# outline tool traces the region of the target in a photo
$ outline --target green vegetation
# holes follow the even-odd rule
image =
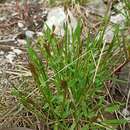
[[[82,30],[83,26],[81,21],[78,22],[76,29],[72,32],[69,31],[67,23],[64,26],[64,30],[65,32],[64,37],[60,37],[56,36],[49,28],[46,30],[45,34],[37,39],[37,51],[31,47],[31,43],[29,39],[27,48],[28,52],[29,62],[30,69],[38,90],[39,90],[38,96],[34,98],[28,96],[27,91],[26,93],[19,90],[14,90],[15,94],[23,105],[31,112],[37,116],[47,127],[56,130],[99,130],[112,130],[118,125],[127,123],[127,121],[123,119],[119,120],[115,119],[110,119],[105,118],[105,113],[114,113],[120,109],[120,104],[117,103],[107,104],[105,100],[106,92],[105,87],[107,81],[114,81],[116,80],[112,73],[115,68],[126,58],[122,43],[121,32],[119,25],[114,25],[113,28],[115,29],[114,33],[114,37],[112,43],[108,44],[104,42],[104,33],[107,26],[108,20],[106,17],[104,21],[103,27],[101,27],[96,37],[91,39],[91,35],[88,33],[85,40],[82,39]],[[38,58],[40,54],[42,58]],[[106,106],[109,105],[109,107]]]
[[[105,81],[112,80],[111,72],[115,65],[120,62],[120,58],[115,61],[113,57],[119,49],[120,44],[119,40],[119,27],[115,25],[115,36],[112,43],[108,45],[103,41],[103,37],[105,28],[102,28],[95,39],[91,40],[90,35],[86,36],[86,41],[82,41],[81,34],[82,30],[82,26],[81,22],[79,22],[74,32],[70,35],[67,25],[64,26],[65,32],[65,36],[61,38],[54,36],[49,27],[44,36],[38,38],[37,44],[37,48],[40,52],[47,64],[42,64],[42,59],[39,58],[38,55],[34,49],[30,47],[29,42],[28,43],[28,54],[30,62],[30,68],[36,84],[40,93],[39,97],[32,99],[27,96],[20,91],[17,90],[16,95],[20,100],[20,102],[46,124],[49,128],[53,128],[56,130],[61,129],[65,130],[70,128],[71,130],[81,128],[86,130],[89,129],[95,129],[100,128],[100,130],[105,128],[109,128],[114,123],[114,124],[124,123],[125,120],[118,120],[108,121],[104,120],[101,116],[104,111],[105,106],[104,83]],[[118,108],[112,107],[112,112]],[[118,52],[119,57],[121,52]],[[51,71],[51,75],[49,74]],[[111,112],[111,110],[108,111]]]

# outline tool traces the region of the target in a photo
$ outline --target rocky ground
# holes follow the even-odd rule
[[[19,124],[27,125],[29,121],[29,117],[24,120],[24,117],[27,116],[24,112],[20,113],[21,110],[24,111],[22,107],[18,105],[15,105],[17,101],[11,95],[11,90],[13,86],[19,87],[19,83],[21,84],[23,83],[23,79],[28,79],[32,75],[31,74],[27,68],[28,68],[28,62],[27,58],[25,45],[26,43],[26,38],[27,36],[35,40],[36,37],[42,33],[42,27],[47,15],[47,9],[42,5],[37,2],[33,3],[32,2],[28,4],[29,11],[29,15],[27,14],[26,16],[26,11],[22,5],[21,4],[18,8],[15,1],[8,2],[8,1],[1,4],[0,5],[0,98],[1,102],[0,109],[0,125],[3,126],[11,126],[14,121],[13,125],[15,126]]]
[[[46,2],[42,1],[30,1],[28,5],[22,5],[22,2],[18,3],[21,5],[17,5],[16,1],[10,1],[0,3],[0,126],[11,126],[22,125],[26,126],[33,125],[36,120],[37,119],[31,120],[30,119],[32,115],[26,112],[20,104],[15,105],[17,101],[14,97],[11,96],[11,90],[12,86],[19,87],[19,83],[23,84],[23,80],[31,84],[32,84],[30,71],[28,69],[28,62],[26,50],[26,38],[29,38],[35,43],[36,38],[41,35],[44,29],[43,27],[45,22],[51,29],[54,24],[56,26],[55,33],[58,35],[63,35],[63,23],[68,21],[68,14],[71,18],[71,25],[74,29],[76,27],[77,23],[78,16],[82,17],[84,22],[84,31],[83,35],[88,31],[88,27],[91,32],[92,36],[98,32],[98,28],[102,23],[102,19],[106,12],[107,8],[107,2],[100,0],[96,3],[97,2],[90,2],[85,6],[81,6],[77,5],[73,8],[74,7],[70,7],[66,12],[62,6],[54,7],[49,7]],[[122,10],[122,2],[115,2],[112,8],[115,8],[111,12],[111,19],[110,17],[111,24],[107,28],[105,34],[104,39],[107,43],[111,43],[113,36],[113,31],[112,24],[118,24],[123,27],[125,22],[125,17],[120,13],[115,11],[115,9]],[[122,75],[119,76],[120,78],[126,80],[129,76],[125,73],[130,68],[128,63],[127,67],[123,68],[123,72],[124,76]],[[127,96],[129,88],[125,89],[127,90],[122,89]],[[127,116],[130,116],[130,111],[127,109]]]

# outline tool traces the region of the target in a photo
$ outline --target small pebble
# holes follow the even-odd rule
[[[24,24],[20,22],[18,22],[18,27],[20,28],[24,28]]]
[[[0,51],[0,55],[4,55],[4,51]]]
[[[43,36],[43,32],[36,32],[37,36]]]
[[[130,115],[130,110],[129,112],[127,108],[124,108],[122,112],[122,114],[126,117]]]
[[[110,20],[112,23],[121,25],[121,27],[123,27],[125,23],[125,16],[124,16],[121,14],[116,14],[118,15],[111,16]]]
[[[25,33],[26,37],[32,39],[35,33],[33,31],[27,30]]]
[[[22,39],[17,39],[17,41],[19,44],[20,45],[25,45],[26,44],[26,40]]]
[[[9,61],[9,63],[13,64],[13,61],[16,56],[14,52],[9,52],[9,54],[5,56]]]
[[[18,55],[19,55],[23,52],[19,49],[13,49],[13,53],[14,52]]]

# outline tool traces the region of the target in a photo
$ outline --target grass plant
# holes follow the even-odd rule
[[[48,28],[43,35],[38,38],[36,43],[37,49],[31,48],[31,41],[27,39],[27,48],[29,60],[29,67],[33,77],[36,85],[36,89],[30,94],[19,89],[15,89],[14,93],[18,98],[22,104],[40,120],[45,124],[48,129],[59,130],[115,130],[119,125],[127,123],[127,120],[123,119],[119,119],[111,118],[110,120],[105,117],[105,113],[113,114],[120,109],[120,104],[112,102],[112,104],[106,102],[105,98],[107,94],[104,84],[109,81],[110,82],[114,81],[116,78],[112,75],[116,67],[121,64],[123,60],[127,58],[123,49],[121,34],[121,31],[119,25],[113,25],[114,31],[114,37],[111,43],[107,44],[104,40],[104,35],[106,28],[108,24],[109,18],[105,17],[103,25],[100,29],[97,35],[92,39],[90,33],[86,34],[86,38],[84,41],[82,38],[82,30],[83,26],[81,21],[78,22],[76,29],[71,32],[70,31],[67,24],[64,24],[64,36],[62,37],[56,36],[53,31]],[[34,98],[31,96],[35,90],[39,90],[39,95]]]
[[[115,63],[114,55],[119,55],[120,57],[121,52],[119,48],[120,47],[119,36],[119,26],[115,26],[114,38],[111,44],[104,43],[104,37],[105,27],[101,28],[99,32],[96,37],[92,40],[88,33],[84,42],[81,37],[82,29],[82,24],[83,23],[79,22],[75,30],[71,34],[66,23],[64,26],[64,30],[65,32],[64,37],[58,37],[48,28],[43,36],[39,37],[37,41],[37,48],[42,56],[43,59],[39,58],[39,54],[32,48],[30,43],[28,40],[28,50],[29,64],[32,75],[39,91],[39,96],[35,98],[32,98],[23,92],[19,90],[15,91],[15,95],[19,98],[20,102],[30,111],[36,115],[47,127],[56,130],[65,130],[69,129],[72,130],[76,130],[80,129],[82,130],[113,129],[112,125],[117,125],[122,123],[126,123],[126,120],[105,120],[102,116],[106,107],[105,100],[105,95],[104,82],[112,80],[112,76],[111,73],[115,66],[120,63],[120,59],[117,59]],[[111,107],[113,113],[118,108],[116,107]],[[45,61],[43,64],[43,60]]]

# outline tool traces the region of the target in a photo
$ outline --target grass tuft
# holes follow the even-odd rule
[[[39,54],[31,46],[28,41],[28,48],[27,46],[29,60],[29,64],[32,75],[39,91],[39,96],[35,98],[32,98],[19,90],[16,91],[15,95],[19,98],[21,103],[29,110],[33,113],[45,124],[46,124],[47,128],[51,128],[55,130],[62,130],[71,129],[69,130],[80,129],[86,130],[93,129],[111,129],[113,125],[118,125],[127,122],[124,120],[118,120],[114,119],[110,121],[102,117],[106,107],[105,98],[106,92],[104,88],[104,83],[112,80],[112,73],[111,73],[115,66],[121,62],[120,57],[122,50],[120,44],[120,40],[119,26],[114,25],[115,31],[113,40],[111,44],[104,43],[104,33],[106,28],[104,27],[100,29],[98,34],[94,39],[90,38],[90,34],[86,35],[86,41],[82,40],[81,36],[82,32],[82,24],[80,20],[76,28],[73,32],[69,31],[67,23],[64,26],[64,30],[65,32],[63,37],[58,37],[48,28],[43,36],[39,37],[37,41],[37,49],[43,57],[39,59]],[[117,107],[114,106],[109,109],[109,113],[116,111]]]

